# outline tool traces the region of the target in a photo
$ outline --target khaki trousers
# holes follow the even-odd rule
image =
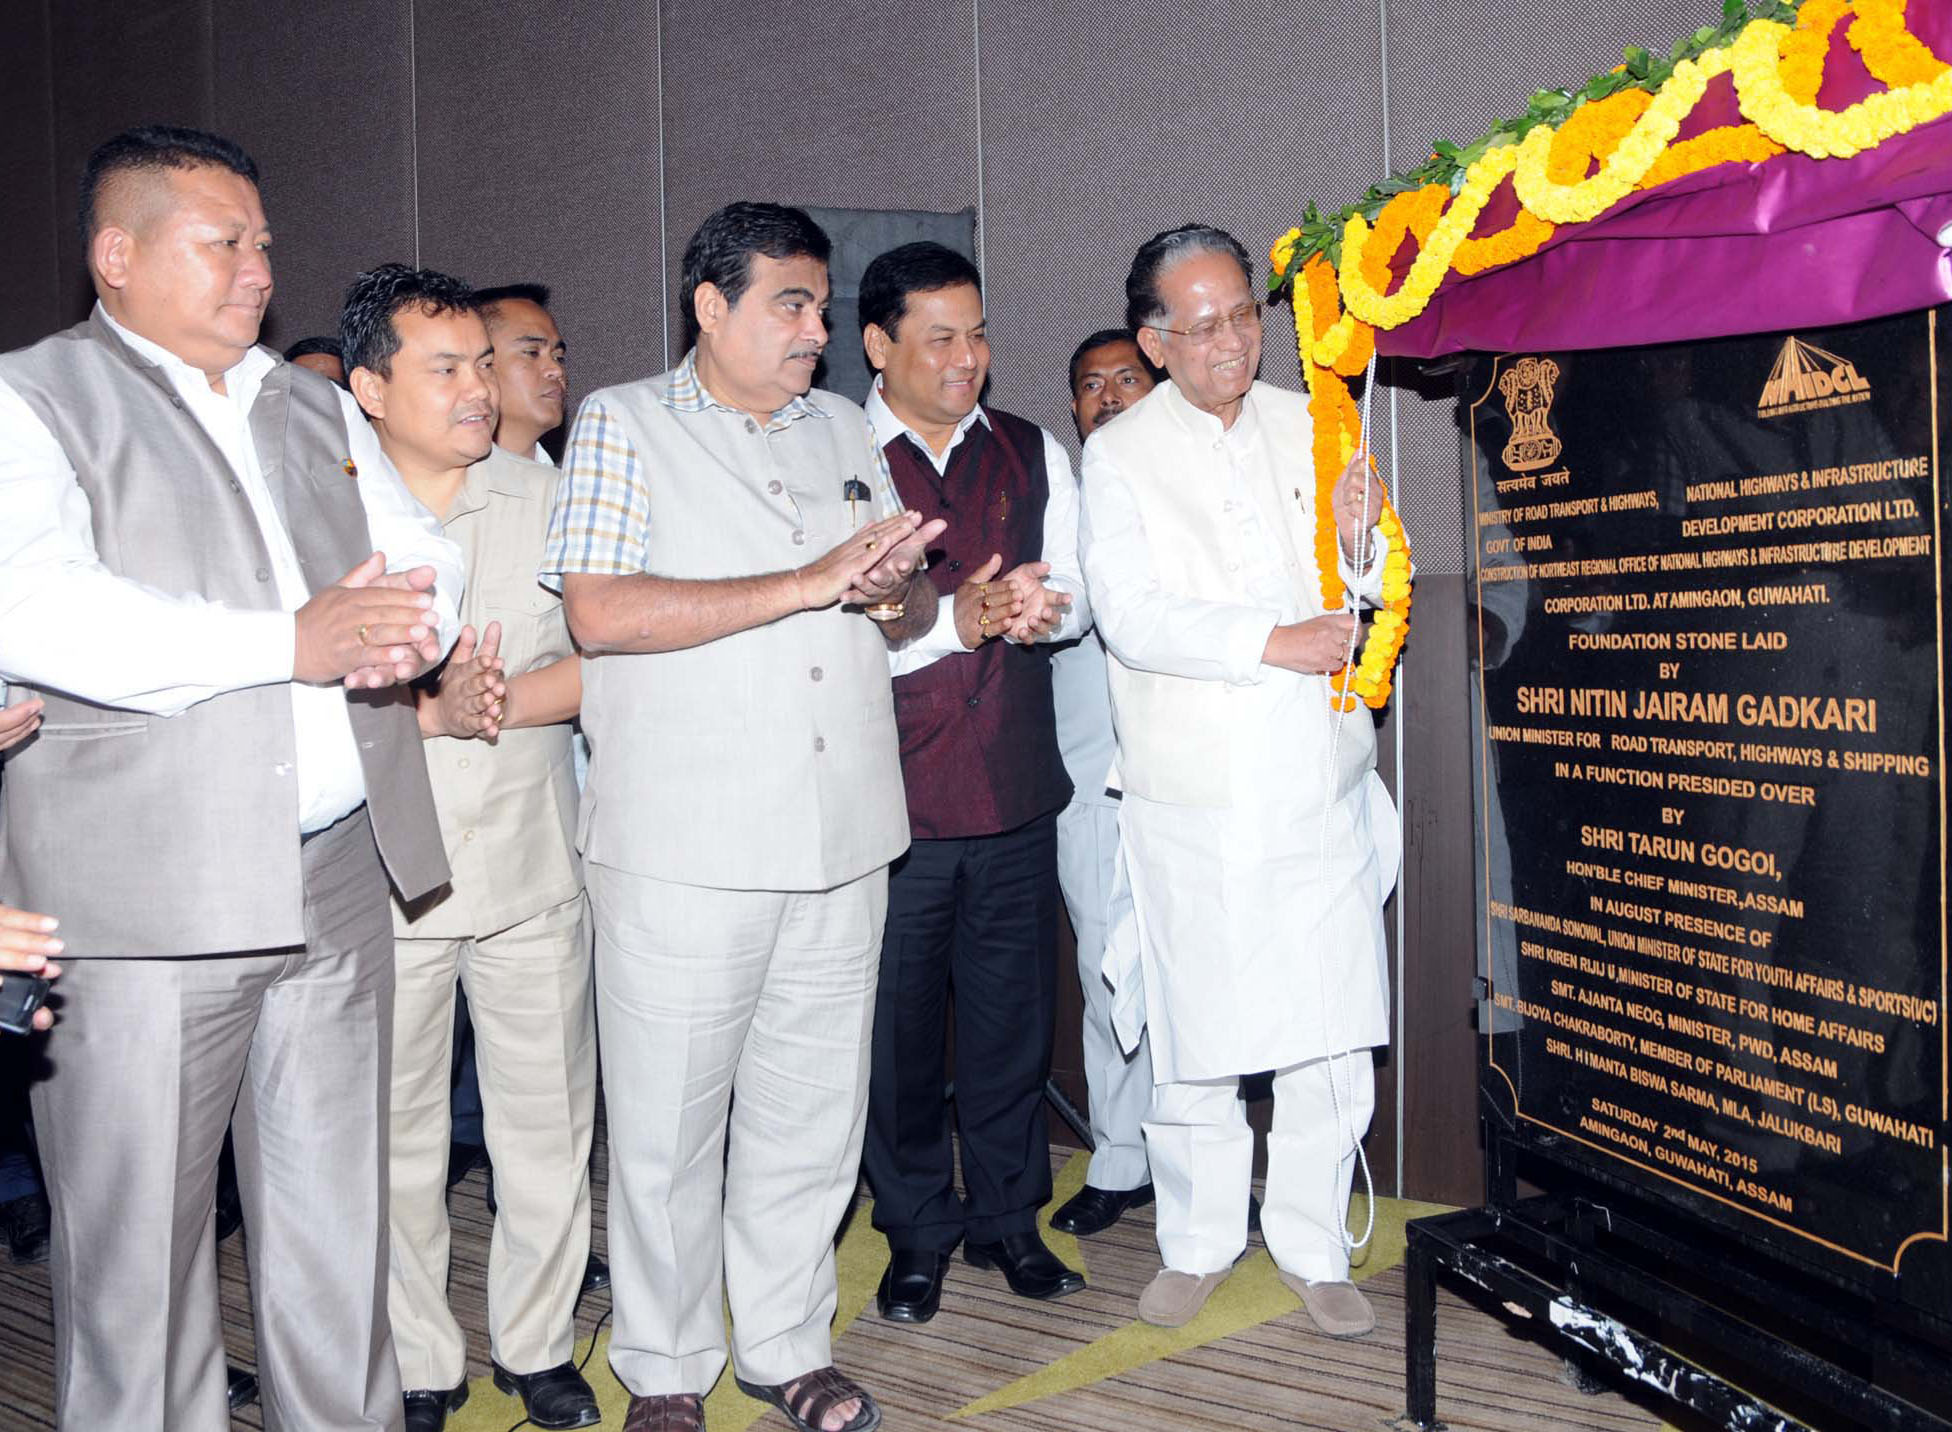
[[[385,1317],[385,1126],[393,976],[388,886],[363,807],[303,846],[305,947],[220,957],[68,960],[60,983],[61,1019],[46,1043],[52,1072],[33,1089],[34,1116],[54,1214],[52,1251],[57,1423],[71,1432],[224,1432],[230,1427],[216,1272],[214,1201],[217,1159],[234,1107],[235,1149],[245,1213],[265,1427],[303,1432],[399,1429],[404,1411]]]
[[[587,873],[596,929],[597,990],[610,1141],[609,1249],[613,1280],[612,1368],[633,1394],[704,1393],[718,1380],[727,1360],[723,1310],[729,1302],[738,1371],[748,1380],[773,1385],[829,1364],[836,1286],[833,1240],[856,1187],[863,1135],[877,969],[887,901],[886,868],[829,891],[797,893],[735,891],[674,884],[591,864]]]
[[[450,1237],[445,1181],[451,1132],[450,1071],[456,980],[466,992],[474,1025],[486,1144],[493,1164],[497,1205],[488,1263],[488,1315],[492,1358],[504,1368],[522,1375],[568,1362],[574,1346],[573,1314],[591,1242],[589,1163],[594,1114],[596,1063],[588,925],[580,895],[506,930],[480,939],[400,939],[396,942],[395,1053],[392,1077],[389,1308],[402,1385],[408,1389],[448,1389],[466,1380],[466,1340],[447,1303]]]

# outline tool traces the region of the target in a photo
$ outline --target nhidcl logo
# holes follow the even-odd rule
[[[1792,336],[1788,336],[1761,394],[1757,410],[1758,418],[1770,418],[1818,408],[1868,401],[1871,387],[1857,372],[1851,362]]]

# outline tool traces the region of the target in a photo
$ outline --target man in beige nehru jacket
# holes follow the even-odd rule
[[[396,908],[396,992],[390,1159],[391,1274],[389,1304],[410,1432],[437,1432],[466,1397],[464,1336],[447,1303],[449,1230],[446,1207],[450,1052],[457,978],[472,1008],[488,1144],[497,1170],[498,1203],[488,1265],[488,1320],[496,1385],[523,1398],[528,1419],[542,1429],[594,1426],[599,1416],[593,1392],[572,1365],[573,1315],[589,1245],[589,1162],[596,1066],[589,952],[581,874],[572,843],[575,802],[568,727],[581,699],[581,673],[557,596],[535,582],[558,474],[493,445],[497,391],[494,356],[476,295],[456,278],[394,264],[361,275],[349,289],[340,322],[353,391],[409,490],[439,519],[468,562],[462,634],[436,685],[419,696],[426,758],[453,876],[450,888]]]
[[[0,676],[45,703],[41,730],[11,754],[0,798],[0,901],[62,916],[64,1003],[32,1102],[51,1199],[58,1419],[76,1432],[213,1432],[230,1426],[212,1232],[217,1155],[233,1111],[267,1423],[310,1431],[399,1427],[400,1388],[385,1318],[385,1128],[394,981],[388,886],[417,898],[449,878],[407,681],[438,659],[452,638],[461,576],[458,552],[401,484],[348,394],[254,344],[271,289],[268,230],[251,161],[227,139],[154,126],[121,134],[96,150],[82,179],[82,230],[99,303],[86,323],[0,359]]]
[[[693,1432],[726,1361],[725,1304],[740,1385],[779,1406],[803,1430],[864,1432],[881,1421],[877,1404],[831,1366],[830,1326],[836,1303],[833,1238],[856,1184],[864,1124],[869,1045],[889,864],[909,843],[886,649],[934,624],[936,588],[921,574],[921,548],[944,528],[899,507],[861,408],[810,385],[826,339],[828,238],[801,210],[741,202],[710,216],[685,248],[681,304],[697,341],[676,371],[591,394],[573,428],[542,571],[562,588],[571,630],[586,653],[584,717],[593,752],[579,825],[595,924],[598,997],[611,1150],[609,1246],[615,1315],[610,1362],[632,1395],[626,1432]]]

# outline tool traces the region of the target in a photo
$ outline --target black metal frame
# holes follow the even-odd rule
[[[1767,1384],[1788,1400],[1873,1432],[1952,1432],[1952,1419],[1916,1405],[1836,1359],[1841,1357],[1930,1385],[1944,1385],[1947,1351],[1943,1345],[1888,1326],[1862,1305],[1752,1259],[1707,1230],[1602,1190],[1516,1197],[1518,1144],[1490,1123],[1486,1125],[1487,1207],[1412,1221],[1406,1230],[1406,1412],[1401,1428],[1438,1432],[1435,1366],[1436,1278],[1443,1270],[1484,1291],[1518,1320],[1601,1362],[1638,1385],[1738,1432],[1811,1432],[1814,1425],[1786,1414],[1694,1357]],[[1641,1327],[1672,1329],[1686,1338],[1690,1356],[1677,1351]],[[1819,1354],[1810,1344],[1819,1339],[1836,1355]]]

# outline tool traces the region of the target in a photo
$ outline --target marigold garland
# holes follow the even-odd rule
[[[1397,195],[1379,213],[1362,261],[1365,280],[1379,293],[1387,293],[1391,280],[1391,264],[1406,235],[1412,235],[1422,247],[1451,199],[1447,186],[1433,184]]]
[[[1537,252],[1555,234],[1557,226],[1540,219],[1521,206],[1511,224],[1491,234],[1463,241],[1453,255],[1452,266],[1456,272],[1468,276],[1528,257]]]
[[[1316,526],[1314,553],[1325,610],[1341,610],[1347,594],[1339,572],[1339,535],[1333,514],[1332,490],[1360,440],[1360,416],[1341,371],[1318,360],[1324,339],[1342,329],[1372,340],[1374,331],[1340,311],[1334,269],[1318,254],[1305,266],[1293,288],[1297,344],[1308,392],[1313,435]],[[1384,491],[1377,484],[1378,527],[1385,539],[1383,606],[1377,611],[1357,663],[1331,674],[1331,704],[1339,711],[1352,711],[1359,700],[1377,710],[1388,703],[1393,670],[1408,632],[1410,556],[1407,539]]]
[[[1630,133],[1655,98],[1641,89],[1630,89],[1582,106],[1551,135],[1546,164],[1546,176],[1556,184],[1571,185],[1587,178],[1590,164],[1596,159],[1604,161]]]
[[[1616,89],[1577,106],[1557,125],[1538,123],[1494,134],[1456,157],[1451,180],[1401,190],[1374,212],[1373,226],[1357,208],[1341,222],[1339,264],[1323,253],[1334,233],[1310,212],[1311,236],[1293,228],[1269,250],[1277,278],[1290,281],[1301,366],[1309,391],[1318,520],[1315,551],[1325,607],[1336,611],[1345,601],[1331,501],[1334,484],[1360,443],[1360,419],[1346,380],[1363,371],[1373,354],[1376,329],[1396,328],[1421,314],[1451,271],[1469,276],[1534,255],[1563,225],[1590,221],[1627,196],[1720,164],[1762,162],[1791,150],[1814,157],[1847,157],[1952,112],[1952,68],[1907,29],[1907,0],[1804,0],[1792,26],[1762,18],[1728,30],[1640,87]],[[1385,536],[1383,607],[1376,615],[1359,664],[1334,674],[1334,703],[1347,711],[1358,698],[1377,708],[1388,701],[1391,672],[1407,632],[1411,568],[1401,523],[1384,496],[1378,525]],[[1871,76],[1889,88],[1836,112],[1817,104],[1831,47],[1847,18],[1846,36]],[[1680,126],[1721,73],[1730,73],[1743,123],[1725,125],[1677,142]],[[1491,195],[1510,176],[1520,205],[1512,223],[1480,238],[1470,237]],[[1390,292],[1395,254],[1410,236],[1418,249],[1401,283]],[[1645,81],[1647,56],[1630,50],[1629,65]]]
[[[1753,123],[1718,127],[1671,145],[1637,185],[1639,189],[1649,189],[1710,167],[1729,162],[1759,162],[1786,152],[1783,146],[1767,139]]]
[[[1833,31],[1849,10],[1849,0],[1806,0],[1797,14],[1797,24],[1782,39],[1778,47],[1778,72],[1784,90],[1800,104],[1814,104],[1820,90]]]
[[[1906,0],[1856,0],[1856,16],[1848,35],[1848,43],[1859,52],[1872,76],[1893,89],[1936,80],[1948,67],[1906,28]]]

